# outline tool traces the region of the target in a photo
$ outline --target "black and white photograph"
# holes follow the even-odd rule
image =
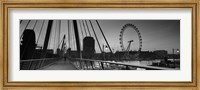
[[[75,20],[59,19],[52,20],[32,19],[21,19],[19,22],[20,29],[19,33],[20,41],[20,70],[180,70],[180,51],[180,20],[139,20],[134,20],[104,19],[100,19],[96,20],[92,19],[79,19]]]

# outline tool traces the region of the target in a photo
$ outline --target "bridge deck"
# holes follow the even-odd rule
[[[44,67],[39,70],[76,70],[78,69],[67,60],[66,61],[63,59],[61,60],[59,60],[59,61],[52,64]]]

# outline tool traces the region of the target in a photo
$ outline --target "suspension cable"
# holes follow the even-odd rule
[[[58,20],[58,21],[59,26],[58,24],[59,31],[59,35],[61,31],[61,20]],[[60,39],[60,34],[59,37]]]
[[[93,26],[91,20],[89,20],[91,26],[96,39],[101,52],[104,52],[102,50],[99,42],[95,31]]]
[[[84,30],[83,24],[81,24],[83,34],[84,38],[85,37],[87,36]],[[81,23],[81,21],[79,22]],[[83,23],[83,22],[82,21],[82,23]]]
[[[70,28],[70,20],[68,20],[68,39],[69,49],[70,47],[70,33],[71,35]]]
[[[58,44],[60,41],[60,26],[59,28],[60,24],[58,27]],[[57,23],[59,24],[58,20]],[[58,47],[59,49],[59,46]]]
[[[71,51],[74,47],[73,46],[73,30],[72,26],[73,28],[73,23],[70,23],[70,37],[71,43],[70,41],[71,49]]]
[[[76,40],[75,35],[74,28],[72,27],[73,29],[73,33],[72,31],[73,35],[72,33],[73,37],[72,35],[73,39],[73,42],[74,50],[76,50],[76,42],[75,38]],[[72,22],[72,26],[75,24],[73,24]]]
[[[41,33],[44,23],[44,22],[43,20],[40,30],[36,43],[37,46],[38,44],[38,43]],[[35,49],[34,52],[32,56],[31,55],[31,60],[34,56],[36,51]]]
[[[82,36],[83,34],[83,37],[86,37],[86,33],[84,32],[84,28],[82,22],[82,20],[80,20],[80,25],[82,29],[81,28],[81,32],[83,32]]]
[[[37,45],[41,34],[41,32],[44,26],[45,21],[43,21],[42,25],[40,29],[40,30],[37,41],[36,42]]]
[[[83,25],[86,36],[87,36],[87,33],[85,25],[83,19],[82,21]]]
[[[65,39],[65,51],[67,47],[67,39]],[[67,38],[67,37],[66,36],[66,38]]]
[[[68,46],[68,31],[67,29],[65,33],[66,37],[65,42],[66,48],[67,50]],[[68,29],[67,25],[65,25],[66,27],[64,28]],[[62,23],[65,23],[63,22],[62,21],[61,19],[61,22]],[[67,22],[68,22],[68,21],[67,20]]]
[[[80,30],[82,34],[81,36],[82,36],[80,43],[81,45],[82,50],[83,48],[82,49],[83,44],[82,41],[84,37],[83,34],[82,27],[81,26],[81,22],[79,21]]]
[[[73,31],[71,31],[71,50],[74,49],[75,49],[74,44],[74,31],[73,33],[74,30],[72,30],[73,29],[71,26],[71,30]],[[70,24],[73,26],[73,23]]]
[[[56,43],[56,39],[57,35],[56,30],[57,32],[56,28],[57,30],[57,24],[55,24],[55,34],[54,38],[55,36],[54,40],[54,44],[53,49],[54,47],[56,51],[57,49],[57,48],[56,45],[57,47]]]
[[[85,21],[87,28],[89,34],[91,37],[91,33],[90,33],[88,25],[86,19]]]
[[[82,60],[82,52],[81,52],[83,49],[83,43],[82,42],[83,38],[84,38],[82,29],[80,21],[79,20],[79,24],[81,31],[82,35],[82,39],[80,41],[79,39],[80,47],[80,57]],[[78,21],[77,19],[77,23],[78,25]],[[80,32],[79,35],[80,37]]]
[[[58,47],[59,48],[61,44],[64,39],[62,38],[63,39],[59,42]]]
[[[97,20],[96,21],[96,22],[104,38],[108,46],[111,53],[113,53],[107,40],[99,24]]]
[[[23,31],[23,33],[28,26],[30,22],[30,21],[29,19]],[[21,34],[20,39],[22,38],[23,34],[22,32],[22,36]]]
[[[35,28],[37,23],[37,21],[36,19],[34,26],[33,27],[33,32]]]
[[[49,50],[51,48],[50,44],[51,45],[53,39],[52,38],[52,32],[50,32],[49,40],[50,39],[47,47],[47,51],[49,47]],[[56,21],[55,24],[57,24]],[[53,29],[53,28],[52,27],[52,29]],[[46,56],[45,57],[46,59]]]
[[[83,30],[81,23],[81,21],[79,21],[79,23],[82,35],[82,38],[84,38],[83,32],[82,28]]]

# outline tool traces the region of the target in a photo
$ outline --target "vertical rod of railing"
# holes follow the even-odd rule
[[[80,69],[83,69],[82,62],[83,61],[79,60],[79,65]]]
[[[79,69],[82,69],[81,62],[79,59],[77,62],[79,66],[78,65]]]
[[[97,62],[99,67],[98,67],[100,71],[101,67],[101,63],[99,62]]]
[[[103,70],[105,70],[103,62],[101,62],[102,71]]]
[[[85,61],[86,70],[89,70],[87,63],[87,61]]]
[[[126,70],[130,70],[129,66],[126,65]]]
[[[86,68],[85,61],[82,61],[83,69],[86,70]]]
[[[91,67],[94,71],[94,68],[93,61],[91,61],[90,60]]]
[[[109,70],[110,68],[110,63],[107,63],[108,67]]]
[[[106,68],[108,69],[108,63],[105,63]]]
[[[81,71],[82,67],[81,69],[81,63],[80,62],[82,61],[78,60],[77,59],[78,67]]]
[[[79,61],[76,61],[76,62],[78,69],[80,69],[80,65]]]

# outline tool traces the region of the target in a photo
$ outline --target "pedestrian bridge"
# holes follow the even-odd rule
[[[83,59],[77,58],[65,58],[67,59],[61,58],[48,58],[44,59],[40,59],[22,60],[20,61],[20,65],[22,65],[20,69],[21,70],[136,70],[140,69],[147,70],[174,70],[174,68],[170,68],[160,67],[152,66],[138,65],[123,63],[118,62],[114,62],[102,60]]]

